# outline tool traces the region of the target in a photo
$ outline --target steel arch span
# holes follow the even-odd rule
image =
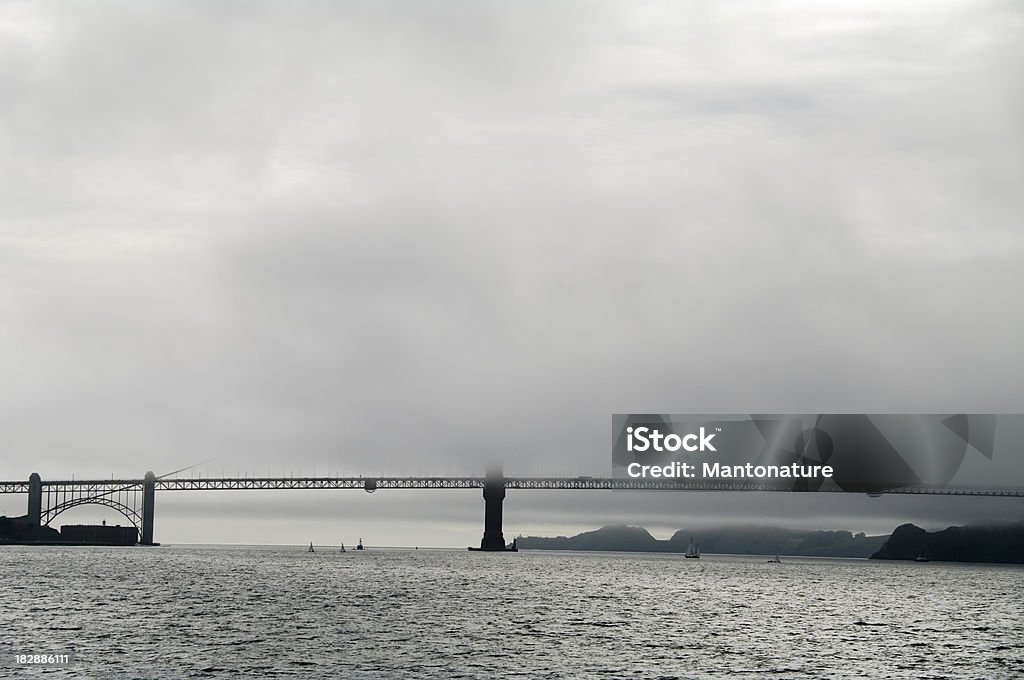
[[[137,509],[119,501],[105,497],[80,497],[64,501],[43,511],[41,518],[44,525],[49,526],[51,522],[64,512],[78,506],[89,505],[101,505],[116,510],[126,518],[136,530],[136,532],[141,534],[142,516]]]

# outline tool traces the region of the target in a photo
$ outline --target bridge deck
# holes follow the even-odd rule
[[[278,477],[190,478],[159,478],[154,481],[156,490],[187,491],[282,489],[348,489],[365,490],[388,489],[460,489],[483,488],[486,478],[480,477]],[[504,482],[506,489],[537,490],[622,490],[645,491],[742,491],[795,492],[792,488],[773,483],[728,481],[716,482],[685,480],[641,480],[594,477],[505,477]],[[950,487],[916,486],[884,490],[886,494],[910,494],[1024,497],[1024,489],[988,487]],[[106,480],[42,480],[42,488],[52,490],[56,488],[104,493],[143,486],[144,479],[110,479]],[[0,494],[29,493],[29,481],[0,481]],[[838,489],[827,489],[831,492],[843,492]]]

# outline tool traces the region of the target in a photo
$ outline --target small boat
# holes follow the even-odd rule
[[[694,544],[692,537],[691,537],[687,551],[684,555],[685,558],[690,559],[700,559],[699,544]]]
[[[364,548],[361,537],[360,537],[359,541],[357,545],[356,550],[360,551],[364,550]]]
[[[342,542],[340,547],[340,551],[338,551],[342,553],[346,552],[346,549],[344,543]]]
[[[921,551],[915,559],[914,562],[930,562],[930,558],[926,551]]]
[[[315,552],[314,547],[312,542],[311,542],[308,549],[308,552],[311,553]]]
[[[776,554],[775,557],[767,560],[767,563],[781,563],[781,560],[778,554]]]

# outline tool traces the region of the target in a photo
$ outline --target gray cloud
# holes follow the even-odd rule
[[[1,477],[138,475],[214,458],[205,472],[475,473],[493,456],[520,474],[605,474],[609,468],[608,419],[612,412],[1024,411],[1020,355],[1024,324],[1014,292],[1024,287],[1022,37],[1024,17],[1016,4],[995,2],[924,9],[908,4],[802,6],[574,3],[308,4],[112,4],[105,10],[14,1],[0,9],[0,343]],[[575,496],[536,503],[538,525],[605,511],[602,496]],[[787,519],[792,500],[710,499],[703,513],[743,516],[758,507]],[[666,501],[640,495],[619,514],[643,515],[650,506],[670,524]],[[999,512],[958,499],[934,506],[968,518]],[[829,511],[846,519],[863,511],[855,505]],[[227,540],[211,525],[200,535]],[[892,516],[916,512],[897,503]]]

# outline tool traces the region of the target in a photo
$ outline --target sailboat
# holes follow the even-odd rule
[[[364,550],[364,548],[361,537],[360,537],[357,545],[356,550],[360,551]]]
[[[346,549],[344,543],[342,542],[340,547],[340,551],[338,551],[342,553],[346,552]]]
[[[308,549],[308,552],[311,553],[315,552],[313,545],[313,543],[311,542]]]
[[[691,537],[687,551],[684,555],[685,558],[690,559],[700,559],[699,544],[694,544],[692,537]]]
[[[776,557],[767,560],[768,563],[781,563],[781,560],[777,552],[775,556]]]

